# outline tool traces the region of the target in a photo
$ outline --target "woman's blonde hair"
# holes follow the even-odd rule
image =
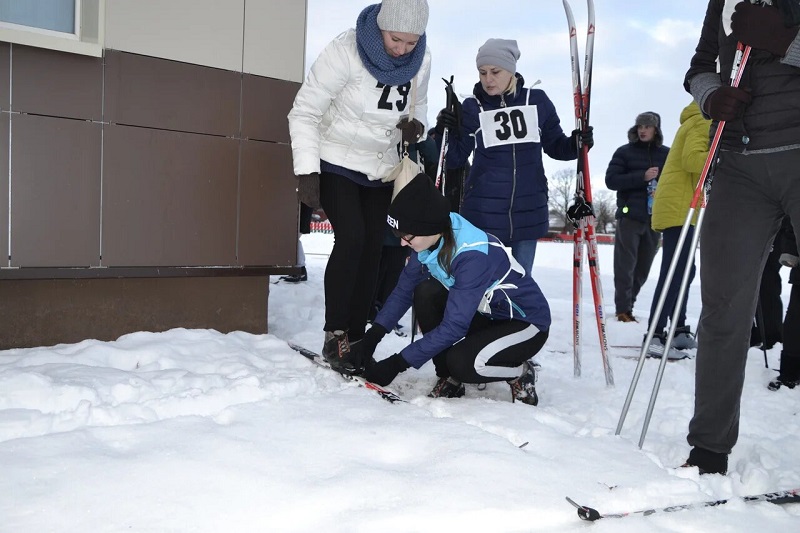
[[[506,94],[514,94],[516,90],[517,84],[517,77],[515,73],[512,73],[511,79],[509,83],[508,88],[503,92]]]

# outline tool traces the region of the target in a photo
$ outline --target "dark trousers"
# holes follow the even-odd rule
[[[719,453],[729,453],[738,440],[741,395],[743,388],[749,343],[750,329],[755,312],[761,276],[775,235],[785,214],[790,216],[796,233],[800,230],[800,182],[797,175],[800,164],[800,148],[774,153],[745,155],[724,150],[720,153],[701,233],[700,264],[702,311],[698,328],[698,347],[696,361],[694,413],[689,425],[688,441],[690,445]]]
[[[775,343],[782,342],[783,314],[783,303],[781,298],[782,282],[780,271],[781,266],[779,260],[781,253],[780,247],[775,243],[768,257],[762,273],[755,319],[751,332],[750,344],[754,346],[764,343],[767,349],[772,348]]]
[[[678,304],[678,295],[683,275],[686,268],[690,245],[694,232],[694,227],[690,226],[674,272],[672,281],[667,289],[666,297],[662,311],[656,322],[656,334],[659,334],[666,329],[667,321],[671,319]],[[652,303],[648,325],[651,325],[656,311],[657,304],[663,290],[670,264],[673,261],[682,227],[672,227],[665,229],[662,233],[662,258],[660,272]],[[695,276],[695,259],[692,253],[690,266],[691,270],[689,276],[687,287],[687,292],[680,304],[680,311],[677,322],[677,327],[683,327],[686,323],[686,309],[688,297],[688,288]]]
[[[476,312],[465,338],[433,358],[437,376],[442,377],[450,377],[465,383],[484,383],[509,380],[518,377],[522,371],[522,364],[540,351],[548,336],[548,332],[539,330],[531,324],[518,320],[493,320]],[[444,318],[449,291],[435,279],[430,279],[416,286],[414,297],[414,305],[418,322],[423,335],[438,326]]]
[[[324,172],[320,176],[320,198],[321,204],[334,230],[334,245],[325,270],[325,331],[347,330],[351,341],[361,339],[364,334],[376,284],[386,222],[386,217],[393,187],[364,187],[340,175]]]
[[[380,309],[396,286],[409,254],[409,248],[404,246],[383,245],[382,250],[378,273],[377,284],[372,308],[370,310],[370,320],[374,319]]]
[[[800,284],[792,284],[791,288],[790,297],[783,323],[783,348],[781,353],[780,366],[780,379],[788,381],[795,381],[800,380]]]
[[[646,281],[655,256],[657,252],[660,234],[652,230],[650,226],[650,220],[642,222],[625,217],[618,219],[614,247],[614,276],[616,313],[632,312],[636,299],[641,288]]]

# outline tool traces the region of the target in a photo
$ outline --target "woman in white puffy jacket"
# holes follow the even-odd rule
[[[325,272],[325,340],[322,354],[338,371],[356,371],[350,359],[350,343],[359,341],[364,334],[378,272],[386,216],[392,193],[392,184],[381,182],[400,161],[400,140],[413,144],[422,139],[426,130],[427,94],[431,59],[426,43],[425,29],[428,18],[427,0],[384,0],[379,4],[368,6],[360,14],[355,28],[344,32],[327,45],[313,65],[298,93],[288,116],[295,174],[299,177],[299,197],[304,204],[323,208],[334,229],[335,241]],[[408,120],[413,79],[416,85],[414,119]]]

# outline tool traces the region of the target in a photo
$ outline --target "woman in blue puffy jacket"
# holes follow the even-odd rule
[[[465,395],[463,383],[482,383],[506,381],[511,385],[512,399],[536,406],[538,399],[535,390],[535,371],[530,359],[539,352],[548,336],[551,319],[549,306],[538,285],[521,267],[500,241],[474,226],[458,214],[449,212],[450,202],[435,187],[428,175],[420,174],[400,191],[390,206],[387,221],[401,240],[412,252],[396,286],[360,343],[356,344],[365,367],[365,378],[381,385],[389,384],[400,373],[411,367],[418,368],[433,359],[438,379],[430,397],[457,397]],[[423,336],[396,354],[377,362],[371,358],[378,343],[414,303]]]
[[[473,164],[467,180],[460,214],[483,230],[494,235],[511,247],[514,256],[530,275],[534,259],[537,240],[546,235],[549,227],[548,184],[542,161],[542,152],[554,159],[565,161],[578,159],[577,130],[571,136],[564,135],[555,107],[543,90],[524,88],[524,79],[516,70],[516,61],[521,56],[515,40],[489,39],[478,51],[476,59],[480,80],[474,87],[473,96],[465,99],[461,111],[442,110],[437,119],[437,130],[451,129],[452,135],[446,160],[448,168],[462,166],[474,149]],[[583,143],[591,147],[593,139],[591,129],[583,137]]]

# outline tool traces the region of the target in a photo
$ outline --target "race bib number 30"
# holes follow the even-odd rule
[[[484,144],[487,148],[496,146],[526,142],[540,142],[540,134],[538,124],[538,112],[536,105],[501,108],[489,111],[484,111],[479,114],[479,118]]]

